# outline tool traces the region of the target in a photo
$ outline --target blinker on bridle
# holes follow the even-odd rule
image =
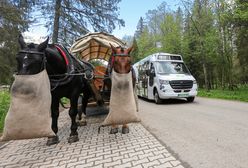
[[[37,51],[33,51],[27,50],[29,51],[24,50],[20,50],[19,53],[22,53],[27,55],[28,54],[33,54],[42,55],[42,62],[43,66],[42,66],[41,65],[41,69],[40,72],[42,69],[42,67],[45,69],[46,69],[46,59],[45,54],[46,53]]]

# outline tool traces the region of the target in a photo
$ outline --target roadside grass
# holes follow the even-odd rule
[[[3,131],[4,123],[5,118],[9,108],[10,102],[10,95],[8,91],[9,90],[0,90],[0,134]]]
[[[205,90],[200,88],[198,91],[198,95],[197,96],[203,97],[214,98],[225,99],[232,100],[236,100],[241,101],[248,102],[248,85],[241,85],[236,89],[232,91],[230,90],[217,89],[208,91]]]

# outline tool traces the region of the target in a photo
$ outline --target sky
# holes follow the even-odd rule
[[[171,9],[176,9],[180,0],[122,0],[119,4],[119,11],[120,15],[119,18],[123,19],[125,22],[125,27],[118,28],[120,27],[118,25],[112,34],[118,38],[122,38],[123,36],[128,35],[133,36],[136,30],[136,27],[140,17],[145,17],[145,15],[148,11],[149,10],[157,9],[157,8],[161,3],[165,1]],[[41,37],[46,37],[48,33],[47,34],[46,28],[45,28],[40,25],[41,26],[35,26],[29,29],[29,32],[25,32],[24,35],[27,42],[30,40],[30,42],[32,41],[30,37],[34,38],[36,43],[41,43],[44,39]]]
[[[148,11],[149,10],[157,9],[157,8],[161,3],[165,1],[171,9],[176,9],[179,2],[179,0],[122,0],[119,5],[120,11],[120,16],[119,18],[123,19],[125,22],[125,27],[121,27],[120,30],[118,26],[113,32],[113,36],[114,35],[119,38],[121,38],[125,35],[129,35],[133,36],[136,29],[137,24],[140,18],[141,17],[145,17],[145,15]]]

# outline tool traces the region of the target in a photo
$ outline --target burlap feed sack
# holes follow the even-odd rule
[[[124,124],[135,122],[140,122],[140,119],[137,112],[136,95],[135,97],[132,81],[132,72],[131,72],[127,74],[122,74],[116,73],[113,69],[111,78],[112,82],[111,93],[109,109],[110,109],[108,116],[107,116],[102,125],[108,125],[115,124],[119,125]]]
[[[5,123],[3,132],[2,141],[24,139],[37,138],[54,136],[55,135],[51,128],[51,111],[50,113],[51,105],[51,101],[50,84],[48,76],[46,70],[34,75],[15,75],[15,80],[12,86],[11,91],[11,101],[9,110],[5,119]]]

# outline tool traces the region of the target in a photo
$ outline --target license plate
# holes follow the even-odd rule
[[[188,97],[190,95],[186,93],[182,93],[184,94],[178,94],[178,97]]]

